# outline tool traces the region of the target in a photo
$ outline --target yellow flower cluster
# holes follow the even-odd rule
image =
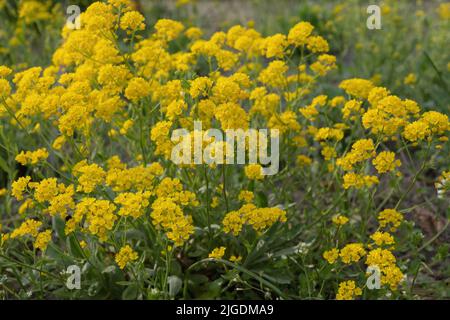
[[[230,212],[226,214],[222,222],[224,231],[227,233],[231,233],[234,235],[238,235],[241,231],[244,225],[247,224],[251,225],[255,231],[259,232],[263,231],[278,221],[283,222],[287,220],[285,211],[276,207],[270,208],[258,208],[252,204],[244,204],[239,210]]]
[[[261,165],[257,164],[250,164],[245,167],[245,175],[251,180],[261,180],[265,177],[264,176],[262,172],[262,168]]]
[[[347,244],[345,247],[340,250],[340,254],[339,255],[341,259],[345,264],[349,264],[353,262],[358,262],[366,253],[363,244],[359,243],[350,243],[352,244]]]
[[[194,233],[194,229],[192,216],[184,213],[182,207],[191,206],[198,206],[198,202],[194,193],[182,190],[183,187],[178,179],[165,178],[161,181],[156,190],[157,199],[153,203],[151,216],[154,225],[163,229],[166,233],[167,238],[174,242],[176,245],[180,246],[188,240],[190,236]]]
[[[396,231],[396,230],[400,225],[403,220],[403,216],[401,213],[394,209],[385,209],[378,214],[378,219],[379,223],[382,228],[389,226],[391,231]]]
[[[389,250],[385,249],[379,248],[372,250],[368,253],[366,261],[366,265],[371,266],[375,266],[379,268],[381,272],[381,284],[390,286],[391,290],[396,290],[399,284],[403,279],[403,274],[400,269],[396,265],[396,259],[394,255]]]
[[[12,183],[12,189],[11,194],[19,201],[23,200],[24,196],[23,192],[24,193],[28,185],[31,180],[31,177],[27,176],[25,177],[21,177]]]
[[[125,193],[120,193],[114,200],[115,203],[121,205],[121,207],[118,212],[119,215],[124,216],[131,216],[134,218],[138,218],[144,214],[145,210],[149,205],[149,198],[151,194],[150,192],[142,192],[132,193],[129,192]]]
[[[367,243],[367,251],[363,243],[352,243],[345,245],[342,249],[334,248],[323,252],[323,258],[330,264],[337,263],[339,256],[344,264],[358,263],[362,257],[366,256],[365,264],[369,267],[377,267],[381,274],[381,285],[387,285],[391,290],[395,291],[402,280],[404,276],[396,262],[396,258],[390,250],[394,250],[395,241],[393,236],[387,232],[380,231],[376,231],[369,237],[374,243]],[[387,209],[379,213],[378,219],[380,228],[385,228],[388,224],[392,225],[391,231],[395,231],[404,217],[394,209]],[[346,293],[348,291],[347,298],[352,299],[350,288],[344,289],[339,288],[337,294],[341,299],[345,299]],[[373,248],[374,244],[378,248]],[[354,281],[350,281],[355,285]]]
[[[118,265],[119,265],[120,269],[124,269],[128,263],[132,262],[138,259],[138,254],[128,245],[124,245],[115,256],[115,260]]]
[[[94,163],[95,164],[88,165],[86,161],[84,160],[75,165],[73,169],[74,176],[78,176],[78,182],[77,191],[80,192],[90,193],[95,190],[96,186],[101,185],[104,181],[106,177],[106,173],[101,167]]]
[[[41,251],[45,251],[48,245],[48,244],[51,240],[51,230],[45,230],[47,231],[40,232],[36,237],[36,239],[34,243],[34,247],[37,249],[40,249]]]
[[[76,206],[73,216],[66,224],[66,234],[70,234],[76,230],[78,226],[83,225],[86,231],[93,235],[97,235],[101,241],[106,241],[108,237],[108,232],[112,230],[117,219],[117,215],[115,214],[116,206],[108,200],[100,200],[93,198],[83,198]]]
[[[220,246],[222,247],[215,248],[208,256],[208,258],[219,259],[220,259],[224,256],[226,248],[227,247]]]
[[[353,300],[357,297],[362,295],[362,290],[358,287],[357,287],[355,282],[351,280],[348,281],[340,282],[339,286],[338,291],[336,295],[336,299],[339,300]]]
[[[23,165],[31,164],[33,165],[38,163],[39,161],[47,159],[48,155],[47,149],[43,148],[33,151],[27,151],[25,152],[23,151],[18,154],[15,159],[18,162]]]
[[[395,152],[384,151],[380,152],[377,156],[372,162],[376,169],[377,169],[378,173],[385,173],[394,170],[401,165],[401,161],[397,159],[395,159]]]

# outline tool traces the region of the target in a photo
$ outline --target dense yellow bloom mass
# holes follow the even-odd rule
[[[377,169],[378,173],[385,173],[394,170],[401,165],[401,161],[397,159],[395,159],[395,154],[394,152],[382,151],[384,152],[380,152],[377,156],[372,162],[376,169]]]
[[[19,201],[23,199],[23,194],[27,187],[29,182],[31,181],[31,177],[27,176],[28,177],[21,177],[17,180],[12,183],[12,189],[11,194]]]
[[[118,212],[119,215],[124,216],[131,216],[135,218],[138,218],[144,214],[145,210],[149,205],[148,199],[152,193],[149,192],[140,192],[136,193],[120,193],[114,200],[115,203],[121,205],[121,207]]]
[[[369,237],[375,242],[375,244],[379,246],[386,245],[393,245],[395,242],[393,237],[389,234],[390,233],[377,231]]]
[[[96,164],[87,165],[83,160],[82,162],[78,163],[73,170],[75,175],[79,176],[78,181],[79,185],[77,187],[77,191],[82,192],[89,193],[93,192],[96,186],[101,184],[105,181],[106,174],[103,169]]]
[[[439,150],[446,151],[450,126],[447,114],[430,110],[429,96],[423,97],[425,111],[394,84],[389,90],[380,83],[407,83],[411,92],[423,82],[418,73],[397,79],[386,79],[385,73],[372,74],[371,79],[353,78],[339,82],[337,73],[331,73],[344,62],[329,52],[337,52],[310,22],[299,21],[286,33],[266,34],[256,30],[253,22],[213,32],[170,19],[161,19],[147,26],[139,8],[130,0],[109,0],[92,3],[81,16],[81,29],[63,28],[60,44],[46,66],[0,66],[0,105],[3,184],[0,193],[8,218],[1,221],[0,248],[6,255],[13,250],[24,250],[28,264],[50,273],[55,272],[55,255],[64,255],[89,264],[93,261],[106,273],[115,260],[127,281],[151,281],[151,296],[168,297],[168,276],[182,276],[188,270],[202,279],[206,267],[208,279],[220,279],[220,290],[230,287],[224,271],[236,276],[242,297],[253,297],[252,288],[258,288],[269,298],[291,298],[290,287],[300,287],[294,297],[315,294],[316,286],[310,286],[307,293],[295,281],[290,285],[280,280],[278,293],[265,285],[277,280],[269,273],[265,283],[258,283],[234,265],[195,264],[202,258],[227,259],[232,262],[243,261],[246,271],[297,274],[302,266],[314,266],[318,271],[311,280],[323,283],[318,296],[342,300],[359,298],[367,276],[360,267],[380,267],[383,293],[371,292],[367,296],[403,298],[406,293],[398,289],[410,265],[395,256],[396,242],[401,250],[414,252],[410,232],[393,234],[401,225],[407,202],[413,201],[402,177],[414,177],[415,160],[427,155],[423,167],[445,165],[446,155],[438,155]],[[276,175],[264,175],[261,151],[269,151],[268,138],[262,137],[258,144],[258,163],[234,165],[186,163],[174,164],[176,142],[172,135],[178,129],[186,130],[190,151],[198,147],[195,142],[201,137],[199,152],[214,156],[231,145],[226,141],[205,138],[208,128],[223,134],[229,129],[275,129],[279,132],[280,170]],[[26,38],[28,32],[52,20],[50,0],[38,7],[38,1],[26,0],[18,5],[18,21],[29,29],[16,31],[11,42]],[[449,175],[445,167],[439,167],[436,187],[443,207],[449,187]],[[341,14],[348,8],[343,5],[321,29],[333,33]],[[199,291],[188,280],[185,287],[175,298]],[[99,293],[111,287],[116,291],[115,283],[104,284],[99,280]],[[447,6],[441,6],[439,13],[444,19]],[[141,277],[151,267],[151,278]],[[198,120],[202,122],[202,130],[194,128]],[[24,263],[14,267],[21,274]],[[374,209],[393,206],[378,213]],[[401,167],[401,160],[412,164]],[[256,151],[247,145],[251,156]],[[324,292],[334,287],[338,292]]]
[[[357,297],[362,295],[362,290],[356,286],[355,282],[351,280],[343,282],[339,283],[339,288],[335,298],[338,300],[353,300]]]
[[[137,78],[132,78],[129,82],[127,87],[125,90],[125,96],[129,99],[135,101],[147,96],[150,96],[151,92],[151,87],[149,83],[144,79],[140,77],[135,77]]]
[[[118,265],[119,265],[120,269],[124,269],[129,262],[132,262],[138,259],[138,254],[128,245],[124,245],[115,256],[115,260]]]
[[[22,237],[26,235],[30,235],[34,237],[38,236],[38,231],[41,226],[42,226],[42,222],[31,219],[27,219],[16,229],[10,234],[10,238]]]
[[[349,220],[348,218],[342,215],[334,215],[332,219],[333,223],[339,226],[346,224]]]
[[[372,139],[361,139],[357,141],[352,145],[352,150],[344,156],[337,160],[337,165],[342,167],[344,170],[348,171],[352,170],[354,166],[358,163],[362,162],[370,158],[375,154],[374,150],[374,144]]]
[[[339,255],[339,250],[335,248],[332,249],[327,251],[326,250],[323,254],[324,259],[327,260],[328,263],[332,264],[338,259]]]
[[[250,191],[246,190],[241,190],[239,194],[239,195],[238,199],[247,203],[251,203],[253,201],[254,197],[254,193]]]
[[[400,225],[403,220],[403,215],[394,209],[385,209],[378,214],[378,220],[380,224],[381,227],[384,228],[390,226],[390,231],[395,231]]]
[[[379,268],[381,272],[381,284],[390,286],[391,290],[395,290],[399,284],[403,279],[403,274],[400,269],[396,265],[396,259],[394,255],[390,251],[385,249],[379,248],[372,250],[368,253],[366,261],[366,265],[371,266],[375,266]]]
[[[236,211],[232,211],[226,214],[222,222],[225,233],[231,233],[237,236],[241,231],[244,225],[248,224],[252,226],[254,230],[258,231],[262,231],[272,225],[277,221],[284,222],[287,220],[285,211],[275,207],[273,208],[258,208],[253,204],[244,204],[240,209]]]
[[[257,164],[250,164],[245,167],[245,174],[249,179],[254,180],[261,180],[265,177],[264,176],[262,172],[262,168],[261,165]]]
[[[41,251],[45,251],[51,239],[51,230],[48,230],[41,232],[36,236],[36,240],[35,241],[34,246],[36,249],[40,249]]]
[[[346,173],[343,177],[343,185],[344,189],[347,189],[353,187],[357,189],[361,189],[365,187],[371,187],[374,185],[379,183],[379,179],[375,176],[367,176],[350,172],[351,173]]]
[[[121,19],[120,23],[120,27],[124,30],[136,31],[137,30],[144,30],[145,26],[144,21],[145,19],[139,12],[135,11],[130,11],[125,13]]]
[[[35,164],[42,160],[43,160],[47,159],[48,155],[48,151],[44,148],[42,148],[34,151],[27,151],[25,152],[23,151],[16,156],[16,161],[23,165],[30,164]]]
[[[166,231],[167,237],[177,245],[181,245],[188,240],[190,236],[194,231],[192,217],[184,214],[180,206],[169,199],[159,198],[152,205],[153,212],[152,210],[151,216],[155,225],[160,226]]]
[[[353,244],[348,244],[340,250],[340,254],[339,255],[342,261],[343,262],[347,264],[354,262],[358,262],[366,253],[365,248],[364,250],[363,244],[359,243],[351,243]]]
[[[347,94],[348,94],[357,98],[363,99],[367,99],[371,90],[372,90],[374,86],[371,81],[365,79],[353,78],[355,79],[350,79],[342,81],[339,86],[341,88],[345,90]]]
[[[309,22],[300,22],[297,24],[289,31],[288,38],[289,43],[293,44],[296,46],[301,46],[306,44],[308,38],[311,34],[314,28]]]

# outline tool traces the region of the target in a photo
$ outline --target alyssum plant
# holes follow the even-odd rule
[[[93,3],[81,16],[81,30],[62,30],[63,44],[54,52],[51,65],[13,71],[7,66],[0,67],[2,168],[8,184],[3,202],[0,253],[0,294],[8,298],[185,298],[335,298],[339,299],[410,298],[425,245],[405,215],[414,210],[415,200],[411,195],[422,173],[435,161],[449,160],[438,153],[446,147],[449,125],[448,115],[433,111],[423,112],[416,102],[393,95],[388,88],[378,87],[368,80],[355,78],[342,81],[337,89],[342,95],[324,94],[322,84],[337,65],[326,40],[315,33],[313,25],[301,21],[284,34],[263,37],[257,30],[236,25],[205,40],[200,29],[167,19],[159,20],[147,33],[144,17],[121,0]],[[193,138],[211,128],[225,130],[270,129],[279,131],[279,173],[265,177],[262,164],[172,163],[172,131],[184,128]],[[66,288],[66,268],[72,265],[81,267],[81,288],[77,291]],[[368,290],[366,267],[378,266],[381,278],[380,290]],[[226,141],[216,141],[216,151],[226,147]],[[194,121],[202,121],[202,130],[194,130]]]

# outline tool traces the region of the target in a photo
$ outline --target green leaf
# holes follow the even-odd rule
[[[129,286],[128,286],[122,294],[122,298],[125,300],[134,300],[137,298],[138,292],[137,284],[133,283]]]
[[[79,244],[77,240],[73,234],[66,239],[66,242],[67,246],[70,254],[77,258],[84,258],[84,253],[83,255],[82,249]]]

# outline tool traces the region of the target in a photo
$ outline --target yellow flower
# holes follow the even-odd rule
[[[396,261],[396,259],[392,252],[386,249],[378,248],[375,249],[370,251],[367,255],[366,261],[366,265],[371,266],[375,266],[379,267],[381,271],[385,268],[392,265],[395,265]]]
[[[332,220],[333,223],[339,226],[344,225],[350,220],[346,217],[341,215],[337,215],[333,217]]]
[[[130,80],[126,89],[125,90],[125,96],[129,99],[133,101],[137,101],[140,99],[151,95],[151,88],[148,82],[143,79],[144,78],[139,77],[135,77]]]
[[[96,187],[104,182],[106,175],[105,171],[100,167],[96,164],[87,165],[86,163],[82,161],[77,164],[74,168],[73,171],[76,176],[78,176],[78,182],[77,191],[79,192],[92,193]]]
[[[341,258],[342,262],[349,264],[353,262],[358,262],[366,253],[365,249],[361,243],[351,243],[353,244],[348,244],[343,248],[340,250],[340,254],[339,255]]]
[[[298,155],[296,160],[296,164],[301,167],[310,165],[312,163],[312,159],[310,157],[303,155]]]
[[[391,226],[390,231],[395,231],[400,225],[403,220],[403,215],[399,212],[394,209],[385,209],[378,214],[378,220],[381,228],[384,228],[390,225]]]
[[[361,189],[365,187],[371,187],[375,184],[378,184],[379,182],[378,178],[375,176],[366,176],[362,175],[351,172],[344,175],[343,180],[344,180],[343,185],[344,189],[348,189],[352,187],[356,188],[357,189]]]
[[[441,3],[437,9],[436,9],[441,19],[446,20],[450,20],[450,3],[448,2],[444,2],[446,3]]]
[[[176,39],[180,33],[184,30],[184,25],[180,22],[168,19],[159,19],[155,25],[156,32],[155,36],[159,38],[166,41],[170,41]]]
[[[243,225],[247,224],[251,225],[254,230],[260,232],[271,226],[276,222],[286,222],[286,212],[277,207],[267,208],[257,208],[254,204],[248,203],[242,206],[238,211],[231,211],[226,214],[222,222],[226,233],[230,232],[234,235],[238,235],[242,229]]]
[[[339,86],[341,88],[345,90],[347,94],[351,95],[357,98],[366,99],[367,99],[370,92],[374,87],[374,86],[371,81],[365,79],[353,78],[355,79],[350,79],[342,81]]]
[[[378,155],[372,162],[375,167],[380,174],[388,172],[394,170],[401,165],[401,161],[397,159],[396,161],[395,157],[395,153],[393,152],[383,151],[378,154]]]
[[[245,167],[245,174],[249,180],[262,180],[264,177],[261,165],[257,164],[250,164]]]
[[[180,206],[170,199],[162,198],[157,198],[152,205],[153,212],[152,210],[151,216],[154,225],[162,227],[166,232],[167,237],[177,245],[180,246],[189,239],[190,235],[194,234],[194,229],[192,217],[184,214]]]
[[[387,245],[391,245],[395,244],[394,238],[389,233],[385,232],[378,231],[373,234],[370,237],[375,243],[378,246]]]
[[[279,88],[283,87],[287,85],[287,81],[284,75],[288,71],[288,67],[285,62],[280,60],[276,60],[269,63],[266,69],[262,70],[258,78],[258,80],[267,85],[272,87]]]
[[[405,77],[403,81],[405,85],[413,85],[417,82],[417,78],[415,74],[413,73],[411,73],[409,74]]]
[[[338,259],[339,255],[339,250],[335,248],[332,249],[327,251],[326,250],[323,254],[323,258],[330,264],[332,264]]]
[[[190,82],[190,88],[189,92],[192,97],[192,98],[196,99],[200,96],[207,96],[213,84],[212,80],[207,77],[198,77]]]
[[[325,53],[329,51],[329,47],[328,43],[323,37],[319,36],[312,36],[307,39],[307,48],[313,53]]]
[[[11,91],[11,87],[8,81],[4,79],[0,79],[0,97],[6,97],[10,95]]]
[[[320,128],[315,134],[314,139],[317,141],[333,140],[338,141],[342,140],[344,136],[344,132],[342,130],[333,128],[325,127],[324,128]]]
[[[54,140],[52,145],[53,149],[58,150],[60,150],[66,141],[66,140],[65,136],[59,136]]]
[[[265,55],[267,58],[278,57],[282,57],[284,53],[284,50],[288,43],[287,44],[286,36],[281,34],[275,34],[275,35],[268,37],[264,39]]]
[[[229,260],[232,262],[238,263],[239,262],[243,259],[241,258],[243,257],[239,256],[232,255]]]
[[[131,216],[134,218],[138,218],[144,214],[145,210],[149,205],[149,201],[148,199],[150,196],[150,192],[145,192],[131,193],[120,193],[114,200],[115,203],[121,205],[121,207],[118,212],[119,215],[124,216]]]
[[[194,40],[199,39],[202,35],[203,33],[201,29],[196,27],[190,27],[192,28],[188,28],[185,32],[186,37],[192,40]]]
[[[419,120],[420,121],[415,121],[407,125],[404,130],[403,135],[406,139],[412,142],[416,142],[424,139],[431,134],[431,131],[427,123],[423,121]]]
[[[351,114],[358,115],[359,115],[365,111],[361,108],[362,102],[357,100],[352,99],[345,103],[345,104],[342,110],[343,118],[345,119],[349,119]]]
[[[124,269],[129,262],[132,262],[138,259],[138,254],[128,245],[124,245],[120,250],[115,256],[115,260],[118,265],[119,265],[120,269]]]
[[[30,188],[31,187],[35,189],[34,197],[38,202],[43,203],[43,202],[52,200],[58,193],[60,188],[59,187],[56,178],[48,178],[36,183],[30,184]]]
[[[336,299],[339,300],[353,300],[357,297],[362,295],[362,290],[356,286],[356,284],[353,280],[349,280],[349,281],[340,282],[338,291],[336,295]]]
[[[310,69],[315,73],[321,76],[325,76],[326,74],[332,70],[337,68],[336,61],[336,57],[332,55],[327,54],[323,54],[318,57],[317,61],[313,63],[310,65]]]
[[[294,26],[294,27],[290,29],[288,36],[288,42],[296,46],[300,46],[305,45],[308,38],[311,34],[314,28],[309,22],[299,22],[299,23]]]
[[[15,160],[21,164],[24,165],[31,164],[35,164],[42,160],[43,160],[47,159],[48,155],[48,153],[46,149],[45,148],[41,148],[34,151],[25,151],[27,152],[22,151],[16,156]]]
[[[375,155],[375,149],[374,144],[372,139],[360,139],[353,144],[351,151],[344,156],[338,159],[337,160],[336,164],[341,167],[346,171],[353,170],[353,166],[370,158]]]
[[[10,237],[12,239],[19,237],[22,237],[26,235],[30,235],[34,237],[38,236],[38,229],[42,226],[42,222],[36,220],[30,219],[26,219],[20,226],[11,232]]]
[[[34,243],[34,247],[37,249],[40,249],[41,251],[45,251],[49,242],[50,242],[51,238],[51,230],[47,230],[42,232],[41,232],[38,234]]]
[[[12,71],[9,67],[2,65],[0,65],[0,78],[4,78],[11,74],[12,72]]]
[[[220,259],[224,256],[226,248],[227,247],[222,246],[221,247],[215,248],[208,256],[208,258],[219,259]]]
[[[231,211],[226,214],[222,222],[224,231],[225,233],[229,233],[231,232],[235,236],[239,234],[242,229],[242,228],[245,223],[245,219],[244,219],[239,211]]]
[[[145,24],[144,22],[145,18],[137,11],[130,11],[128,12],[127,12],[121,17],[120,24],[121,29],[126,30],[134,31],[143,30],[145,29]]]
[[[82,200],[76,205],[75,212],[72,219],[69,220],[66,224],[66,234],[71,232],[76,229],[77,223],[83,222],[83,218],[85,218],[85,228],[90,233],[98,236],[101,241],[107,241],[108,231],[113,229],[117,216],[115,215],[116,207],[113,203],[107,200],[99,200],[92,198],[82,198]]]
[[[250,191],[246,190],[241,190],[239,194],[238,199],[247,203],[251,203],[253,201],[254,197],[254,193]]]
[[[17,180],[12,183],[12,190],[11,194],[19,201],[23,199],[23,193],[26,189],[28,185],[31,180],[31,177],[27,176],[25,177],[21,177]]]

